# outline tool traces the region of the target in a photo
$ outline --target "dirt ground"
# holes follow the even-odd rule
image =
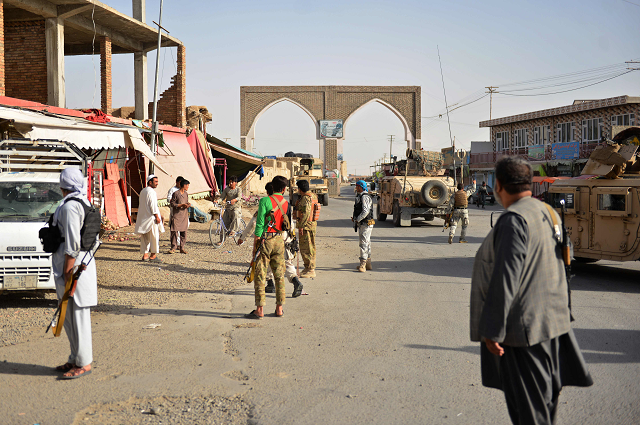
[[[158,336],[171,331],[171,324],[164,317],[156,318],[155,312],[172,312],[171,323],[184,324],[179,317],[200,302],[203,310],[218,308],[224,295],[232,293],[238,287],[246,284],[243,280],[250,256],[251,242],[238,246],[229,238],[220,249],[213,249],[209,239],[209,224],[191,223],[187,236],[187,254],[169,254],[169,229],[161,235],[161,263],[142,262],[138,238],[132,226],[117,230],[115,241],[104,241],[96,255],[98,276],[98,291],[99,305],[92,309],[94,340],[94,373],[107,372],[104,366],[107,354],[116,349],[130,350],[129,343],[142,343],[148,334]],[[162,423],[190,424],[195,423],[245,423],[252,418],[251,406],[233,391],[214,394],[202,389],[185,396],[183,392],[155,391],[150,387],[148,397],[124,397],[115,390],[112,402],[97,402],[72,414],[71,410],[44,415],[40,409],[19,402],[19,392],[13,392],[10,398],[17,402],[11,408],[3,402],[1,423],[69,423],[74,422],[106,424],[141,423],[157,424]],[[67,341],[65,336],[53,339],[51,332],[45,335],[44,331],[56,308],[57,302],[53,293],[11,293],[0,294],[0,349],[5,349],[0,361],[0,378],[37,369],[37,375],[56,375],[51,372],[52,367],[65,362]],[[131,341],[100,341],[104,336],[104,328],[123,321],[136,323],[132,334],[144,335]],[[46,349],[47,354],[33,352],[32,360],[23,362],[8,361],[12,353],[22,355],[25,350],[34,350],[34,346]],[[223,379],[241,383],[247,378],[237,371],[231,370]],[[100,379],[117,380],[124,374],[116,368]],[[247,223],[256,208],[244,208],[243,217]],[[219,352],[229,357],[232,349],[227,343]],[[97,394],[86,401],[101,400]],[[170,344],[165,350],[171,352]]]

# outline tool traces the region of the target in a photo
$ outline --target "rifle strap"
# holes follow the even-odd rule
[[[291,227],[290,224],[289,219],[287,215],[282,206],[282,203],[275,197],[269,197],[274,200],[283,217],[283,224],[285,224],[285,229],[282,230],[289,231]]]

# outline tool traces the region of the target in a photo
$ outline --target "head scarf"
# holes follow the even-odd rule
[[[63,170],[60,176],[60,187],[65,190],[72,192],[77,192],[81,193],[85,185],[85,179],[81,172],[78,168],[70,167]]]
[[[366,182],[363,180],[359,180],[358,182],[357,180],[356,186],[360,186],[364,191],[368,191],[368,187]]]
[[[91,205],[86,197],[87,192],[86,179],[78,168],[70,167],[65,169],[61,172],[60,179],[60,188],[61,188],[70,192],[60,203],[54,214],[53,220],[53,224],[57,225],[58,218],[61,208],[64,204],[66,199],[73,197],[81,199],[87,206]]]

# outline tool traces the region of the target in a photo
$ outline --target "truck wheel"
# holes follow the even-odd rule
[[[291,194],[290,197],[290,204],[294,207],[298,199],[298,195],[296,194]]]
[[[378,200],[378,202],[376,205],[376,217],[379,222],[383,222],[386,221],[387,217],[387,214],[384,214],[380,212],[380,203],[379,205],[380,200]]]
[[[322,201],[322,205],[324,206],[328,206],[329,204],[329,197],[328,192],[327,194],[323,194]]]
[[[435,208],[443,204],[447,199],[449,191],[445,183],[440,180],[430,180],[423,185],[421,189],[421,194],[427,206]]]
[[[435,218],[435,216],[433,215],[425,215],[424,217],[425,221],[433,221]]]
[[[401,208],[397,202],[394,202],[393,207],[393,222],[395,227],[401,227]]]

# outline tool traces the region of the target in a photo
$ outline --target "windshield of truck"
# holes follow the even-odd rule
[[[319,185],[324,184],[324,180],[322,179],[310,179],[310,184],[314,185]]]
[[[0,182],[0,221],[4,222],[11,221],[19,222],[24,221],[46,221],[49,215],[53,214],[63,196],[58,183],[34,182]]]

